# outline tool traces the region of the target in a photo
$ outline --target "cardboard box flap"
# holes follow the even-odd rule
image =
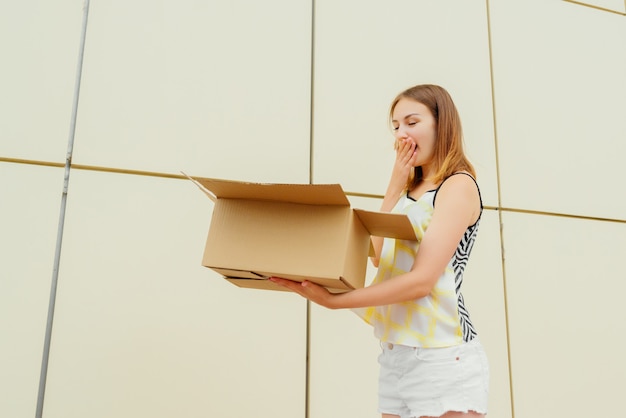
[[[201,184],[193,178],[188,175],[184,172],[181,171],[182,174],[190,180],[205,194],[215,203],[217,199],[215,195]]]
[[[417,239],[414,229],[407,215],[403,214],[380,212],[369,211],[358,209],[353,209],[362,223],[371,235],[399,239],[416,241]]]
[[[217,198],[232,199],[246,199],[251,200],[284,202],[300,204],[351,206],[340,184],[280,184],[243,182],[227,180],[193,177],[186,176],[191,180]]]

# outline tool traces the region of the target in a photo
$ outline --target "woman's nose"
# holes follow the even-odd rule
[[[404,131],[402,127],[397,127],[399,128],[395,131],[395,135],[396,139],[400,139],[407,138],[408,136],[406,132],[407,131]]]

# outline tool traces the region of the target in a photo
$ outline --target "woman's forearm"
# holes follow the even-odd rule
[[[357,308],[392,304],[421,298],[429,294],[436,281],[425,277],[420,277],[418,272],[412,271],[370,286],[353,290],[345,293],[335,294],[331,299],[328,307],[332,309]]]
[[[397,186],[395,188],[391,182],[381,204],[380,212],[391,212],[396,205],[403,191],[402,187]],[[384,238],[376,236],[372,236],[371,239],[374,250],[375,255],[371,258],[373,263],[375,267],[378,267],[378,263],[381,255]]]

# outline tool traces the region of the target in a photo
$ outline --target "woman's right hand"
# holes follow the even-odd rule
[[[396,157],[386,195],[398,197],[406,187],[410,174],[414,168],[416,157],[416,144],[411,138],[399,138],[396,143]]]

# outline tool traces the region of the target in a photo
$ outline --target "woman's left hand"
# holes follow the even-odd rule
[[[312,282],[306,280],[302,282],[294,281],[277,277],[270,277],[269,280],[294,292],[318,304],[327,308],[334,309],[332,302],[334,295],[325,288]]]

